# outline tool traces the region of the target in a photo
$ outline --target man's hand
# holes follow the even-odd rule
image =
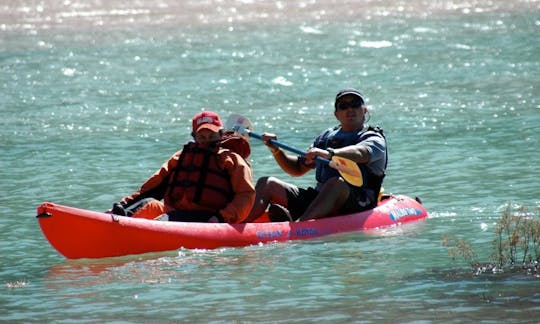
[[[263,133],[261,136],[263,143],[273,152],[271,153],[275,153],[280,149],[276,146],[271,144],[270,141],[271,140],[277,140],[277,135],[276,135],[272,133]]]
[[[329,159],[329,152],[325,150],[318,148],[313,147],[308,150],[305,155],[306,164],[310,165],[314,163],[315,158],[318,156],[325,159]]]

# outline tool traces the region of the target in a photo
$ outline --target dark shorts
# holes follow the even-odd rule
[[[316,189],[310,187],[306,189],[297,187],[291,184],[286,190],[287,194],[287,208],[289,211],[293,220],[299,219],[308,207],[315,199],[319,193]],[[350,193],[347,200],[337,213],[341,215],[353,213],[374,208],[376,205],[376,197],[372,192],[353,186],[349,186],[350,190]]]

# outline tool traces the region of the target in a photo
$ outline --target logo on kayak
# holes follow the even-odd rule
[[[397,221],[402,218],[408,216],[417,216],[422,214],[422,211],[418,209],[414,208],[398,208],[400,209],[392,210],[389,214],[389,216],[392,220]]]
[[[294,231],[295,237],[318,236],[319,234],[316,228],[299,228]]]
[[[258,239],[275,239],[279,238],[284,237],[284,236],[283,232],[279,230],[271,231],[267,230],[269,231],[264,230],[266,231],[257,231],[256,234]]]
[[[288,239],[292,237],[315,237],[332,234],[332,230],[319,230],[315,228],[299,228],[294,230],[288,231],[275,230],[275,231],[266,230],[262,231],[257,231],[256,234],[258,239],[273,239],[286,238]]]

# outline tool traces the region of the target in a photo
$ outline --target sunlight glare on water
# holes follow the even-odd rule
[[[298,321],[349,322],[442,322],[487,321],[530,322],[537,318],[540,300],[535,277],[521,272],[474,276],[466,260],[452,260],[443,237],[467,239],[483,261],[490,261],[495,226],[508,203],[536,208],[540,204],[538,176],[540,55],[538,1],[387,1],[377,0],[333,1],[137,1],[17,0],[0,4],[0,125],[0,180],[0,237],[2,295],[0,309],[5,321],[86,321],[165,322],[169,321],[272,322]],[[304,150],[322,130],[334,126],[333,97],[340,88],[356,86],[366,95],[371,124],[382,126],[388,139],[390,159],[384,192],[420,197],[431,215],[428,220],[414,226],[312,240],[213,250],[180,250],[165,253],[96,260],[65,260],[44,238],[35,217],[35,209],[43,200],[102,212],[133,191],[190,138],[192,115],[204,109],[215,110],[224,118],[235,112],[251,118],[256,132],[275,132],[281,141]],[[267,148],[252,139],[250,160],[255,178],[272,175],[302,186],[314,185],[313,174],[293,179],[278,168]]]

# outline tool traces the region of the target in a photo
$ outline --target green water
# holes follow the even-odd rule
[[[445,235],[469,240],[483,261],[488,261],[492,252],[493,229],[507,202],[533,207],[539,206],[540,56],[539,1],[433,3],[414,1],[401,5],[379,1],[360,1],[347,5],[330,2],[190,1],[136,2],[34,2],[21,0],[4,4],[0,10],[0,236],[0,318],[5,321],[34,322],[155,322],[178,321],[201,322],[378,322],[537,322],[540,317],[539,279],[522,273],[475,276],[464,261],[453,262],[442,242]],[[390,162],[384,190],[421,197],[431,216],[427,221],[410,227],[385,231],[375,236],[353,234],[316,240],[210,251],[173,251],[169,253],[112,259],[68,261],[52,249],[41,233],[35,215],[35,207],[45,200],[95,210],[105,210],[115,201],[134,190],[189,138],[191,116],[203,109],[213,109],[225,117],[232,113],[244,114],[254,122],[256,132],[274,131],[282,142],[304,149],[320,131],[335,124],[331,100],[338,90],[349,85],[362,89],[372,110],[370,123],[382,126],[389,141]],[[313,184],[313,175],[291,179],[280,170],[266,148],[254,141],[251,158],[255,177],[274,175],[303,186]]]

